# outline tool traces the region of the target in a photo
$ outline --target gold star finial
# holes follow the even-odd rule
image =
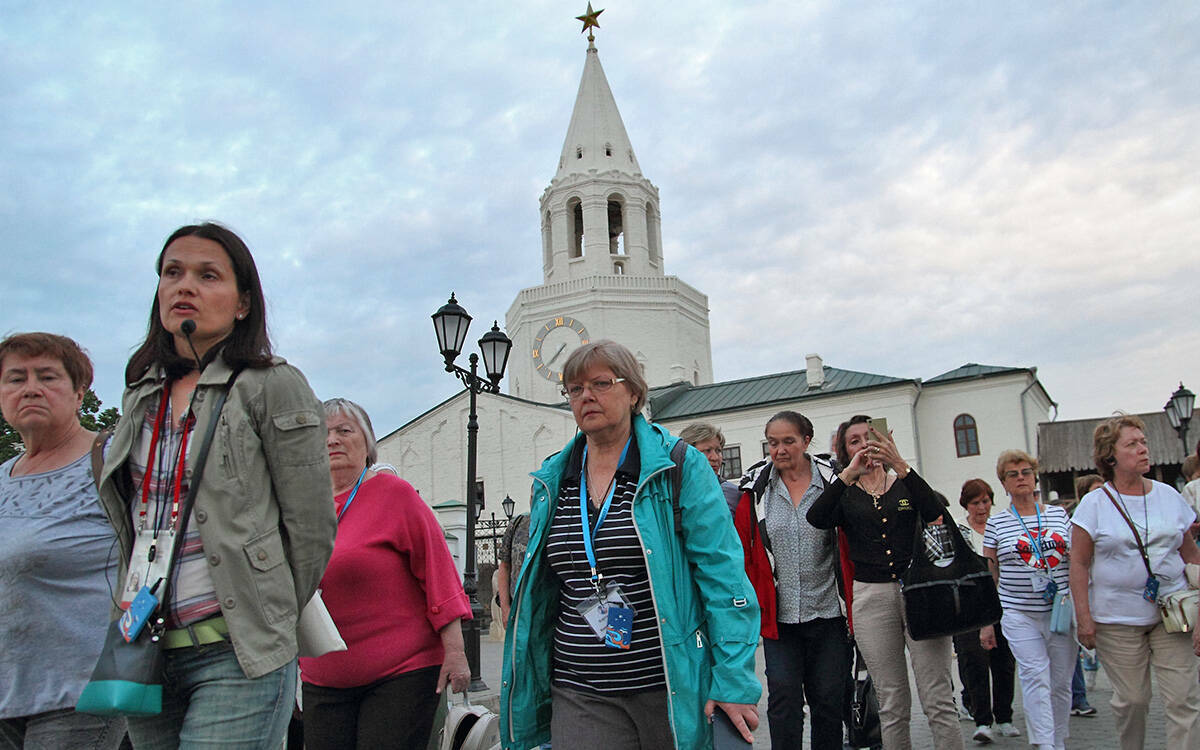
[[[598,17],[605,9],[594,11],[589,1],[586,14],[575,18],[583,23],[582,34],[592,28],[599,28]],[[589,32],[588,37],[588,42],[594,42],[594,35]]]

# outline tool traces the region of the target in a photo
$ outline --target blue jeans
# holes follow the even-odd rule
[[[170,750],[174,748],[220,748],[254,750],[278,748],[282,745],[295,702],[297,673],[296,661],[258,678],[246,678],[230,643],[219,643],[205,646],[165,650],[165,678],[162,713],[153,717],[128,717],[129,735],[136,750]]]
[[[851,667],[845,620],[837,617],[796,624],[778,623],[779,639],[764,638],[763,642],[768,690],[768,721],[772,748],[802,748],[805,701],[810,705],[811,747],[815,750],[842,750],[843,722]]]
[[[86,750],[116,750],[125,736],[125,719],[121,717],[104,717],[79,713],[67,708],[24,717],[0,719],[0,750],[31,750],[67,748]]]

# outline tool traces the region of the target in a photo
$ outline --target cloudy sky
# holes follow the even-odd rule
[[[926,379],[966,362],[1035,367],[1064,418],[1159,409],[1181,380],[1200,391],[1200,5],[1195,2],[692,2],[685,4],[604,2],[596,44],[640,164],[661,192],[666,269],[709,295],[715,374],[721,380],[800,368],[811,351],[836,367]],[[67,333],[88,347],[97,363],[97,392],[108,405],[119,403],[122,368],[143,334],[156,280],[152,264],[164,238],[179,225],[214,218],[238,230],[255,253],[266,287],[275,348],[305,371],[320,397],[348,396],[364,403],[382,435],[454,393],[458,383],[441,370],[429,317],[453,289],[477,321],[474,339],[505,312],[519,289],[541,283],[538,198],[555,173],[585,56],[580,0],[477,2],[0,2],[0,242],[0,333],[39,329]]]

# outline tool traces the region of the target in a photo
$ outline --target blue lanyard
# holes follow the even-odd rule
[[[337,518],[338,522],[349,508],[355,497],[367,470],[365,466],[356,482],[346,502],[338,513]]]
[[[1036,536],[1031,533],[1021,517],[1011,504],[1009,510],[1016,518],[1031,541],[1031,545],[1038,560],[1041,564],[1042,570],[1048,573],[1050,572],[1045,562],[1044,556],[1041,547],[1040,536]],[[1037,521],[1037,529],[1040,535],[1042,523],[1040,515],[1040,504],[1035,503],[1035,517]]]
[[[597,563],[593,545],[593,538],[600,528],[607,516],[615,493],[616,485],[615,473],[605,500],[600,509],[599,516],[594,528],[589,528],[586,485],[587,447],[585,443],[583,452],[580,485],[579,501],[585,551],[590,568],[592,584],[598,588],[598,582],[601,578],[597,571]],[[632,438],[632,435],[627,441],[622,451],[618,464],[617,471],[625,461]]]

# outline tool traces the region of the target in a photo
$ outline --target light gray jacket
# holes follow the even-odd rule
[[[258,677],[285,665],[297,656],[296,625],[299,611],[317,587],[333,548],[336,524],[328,462],[323,409],[300,371],[276,357],[269,368],[243,370],[231,387],[216,430],[194,506],[194,518],[209,564],[209,570],[240,666],[248,678]],[[143,378],[124,391],[122,415],[109,445],[100,484],[101,504],[116,530],[121,548],[119,581],[123,581],[134,541],[129,501],[133,494],[126,461],[148,410],[157,408],[163,385],[160,371],[154,366]],[[189,475],[212,416],[215,396],[233,372],[219,356],[200,374],[194,404],[197,421],[189,447]]]

